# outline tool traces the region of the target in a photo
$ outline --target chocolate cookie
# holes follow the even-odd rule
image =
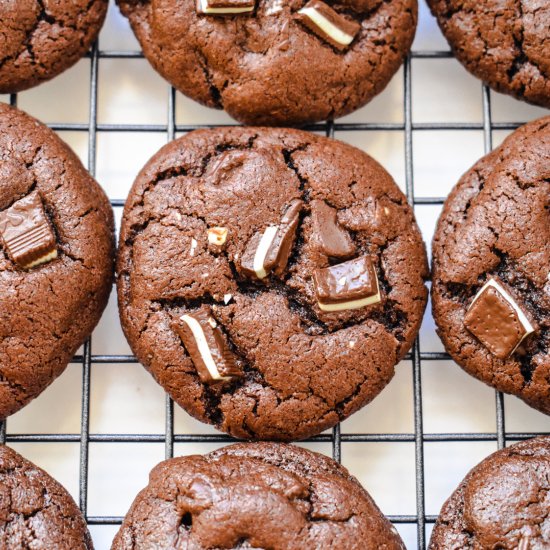
[[[0,547],[7,550],[27,549],[40,550],[93,550],[93,545],[85,521],[78,507],[66,489],[45,472],[8,447],[0,444]]]
[[[343,116],[362,106],[382,91],[401,64],[412,43],[417,21],[417,0],[339,0],[335,3],[313,0],[117,0],[123,14],[128,17],[146,56],[156,70],[181,92],[207,106],[225,110],[236,119],[247,124],[278,125],[298,125]]]
[[[550,509],[550,437],[539,437],[518,443],[491,455],[470,471],[458,488],[444,505],[434,528],[429,546],[429,550],[448,550],[452,549],[471,550],[477,549],[540,550],[550,548],[550,527],[547,522]]]
[[[122,223],[118,263],[119,306],[123,328],[134,353],[172,397],[192,415],[237,437],[287,440],[304,438],[335,425],[373,399],[393,377],[395,364],[405,355],[416,335],[425,308],[427,265],[424,246],[411,209],[388,173],[365,153],[340,142],[293,129],[233,128],[194,131],[162,148],[139,174],[127,201]]]
[[[0,418],[4,418],[18,410],[38,395],[63,371],[75,352],[94,328],[106,304],[112,284],[114,249],[114,228],[112,211],[105,195],[97,183],[88,174],[74,153],[50,130],[25,113],[0,103],[0,304]]]
[[[454,360],[469,373],[501,391],[516,395],[538,410],[550,414],[550,212],[550,117],[546,117],[519,128],[497,149],[480,160],[463,176],[446,201],[433,241],[433,282],[432,289],[433,311],[441,339]]]
[[[167,549],[190,548],[198,550],[211,548],[293,550],[311,549],[366,550],[372,549],[401,550],[405,547],[396,531],[382,514],[369,495],[346,469],[327,457],[295,446],[271,443],[233,445],[204,456],[199,455],[176,458],[162,462],[152,470],[148,486],[137,495],[113,543],[112,550],[134,550],[151,547]]]
[[[474,75],[482,80],[495,90],[535,104],[550,107],[550,4],[544,0],[514,0],[467,2],[463,0],[427,0],[429,5],[458,60]]]
[[[107,11],[108,0],[58,0],[54,2],[39,0],[5,0],[0,3],[0,93],[12,93],[22,91],[54,77],[73,65],[84,55],[98,35]]]

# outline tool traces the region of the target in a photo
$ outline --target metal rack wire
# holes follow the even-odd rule
[[[415,515],[394,515],[388,517],[394,524],[416,524],[418,549],[426,548],[426,524],[435,522],[436,517],[425,514],[424,444],[428,442],[483,441],[496,441],[500,449],[509,440],[522,440],[538,434],[532,433],[506,433],[503,395],[497,392],[495,401],[496,431],[486,433],[424,433],[423,426],[422,386],[422,362],[451,359],[446,353],[422,352],[418,338],[406,359],[412,362],[414,413],[414,432],[408,433],[342,434],[338,424],[330,434],[321,434],[307,441],[331,443],[333,457],[340,462],[342,456],[341,447],[343,442],[409,442],[415,445],[416,511]],[[31,442],[71,442],[80,444],[79,497],[81,508],[90,525],[116,525],[122,521],[122,517],[100,516],[88,516],[89,445],[96,442],[119,443],[164,443],[166,457],[172,457],[175,443],[232,442],[232,438],[222,434],[209,434],[195,435],[174,433],[174,408],[172,400],[166,396],[164,434],[90,434],[90,386],[91,370],[94,364],[108,363],[119,364],[136,362],[135,357],[128,355],[92,355],[91,339],[83,346],[83,353],[74,357],[72,362],[82,364],[82,404],[80,433],[68,434],[6,434],[6,421],[1,425],[0,442],[16,443]],[[435,59],[452,57],[449,51],[413,51],[404,62],[404,97],[403,106],[404,118],[402,123],[342,123],[328,122],[308,126],[308,130],[324,132],[333,138],[335,131],[398,131],[404,133],[406,194],[411,205],[442,205],[446,197],[415,197],[413,170],[413,131],[436,130],[479,130],[483,132],[485,152],[491,151],[493,130],[514,130],[519,123],[494,123],[491,118],[490,93],[486,86],[482,86],[483,119],[481,123],[413,123],[411,90],[412,58]],[[87,124],[55,123],[48,125],[56,131],[79,131],[88,133],[88,167],[93,176],[96,170],[96,146],[98,132],[148,132],[165,133],[171,141],[177,132],[186,132],[208,125],[177,125],[175,114],[175,89],[169,88],[167,101],[168,109],[167,125],[98,124],[98,68],[101,59],[138,59],[144,57],[140,51],[101,51],[96,43],[88,55],[91,63],[89,120]],[[124,206],[124,198],[110,201],[114,208]],[[11,105],[17,105],[17,96],[10,96]]]

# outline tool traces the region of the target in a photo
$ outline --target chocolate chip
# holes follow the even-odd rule
[[[360,308],[382,301],[375,269],[370,257],[366,256],[361,257],[333,266],[322,269],[317,269],[314,273],[314,280],[318,303],[321,310],[329,312]]]
[[[311,202],[311,208],[313,231],[313,237],[318,244],[321,252],[327,256],[337,258],[350,258],[355,252],[355,246],[348,232],[339,225],[337,221],[337,210],[329,206],[325,201],[319,200],[315,200]]]
[[[335,11],[328,5],[320,0],[311,0],[301,9],[297,12],[296,17],[297,20],[318,36],[339,50],[345,50],[353,41],[361,27],[356,21],[351,21]]]
[[[520,307],[506,290],[496,280],[491,278],[481,289],[474,298],[467,311],[464,318],[465,327],[497,358],[505,359],[513,353],[526,336],[533,332],[534,328]]]
[[[211,314],[209,306],[204,306],[198,310],[181,316],[178,321],[174,323],[173,327],[180,337],[193,363],[202,382],[208,384],[229,380],[236,377],[241,377],[243,373],[229,347],[227,338]]]
[[[45,213],[41,197],[38,192],[35,192],[16,202],[8,209],[0,213],[0,233],[4,244],[12,260],[22,268],[29,269],[57,258],[57,251],[55,234]]]
[[[255,0],[197,0],[196,7],[198,13],[205,15],[231,15],[252,12],[255,7]]]
[[[241,261],[241,267],[244,274],[251,278],[263,279],[272,271],[279,276],[284,272],[294,243],[297,228],[299,221],[299,216],[303,203],[300,199],[296,199],[291,202],[279,225],[271,225],[262,232],[257,232],[250,240],[246,248]]]
[[[249,155],[246,151],[235,149],[230,149],[219,154],[211,159],[205,172],[205,177],[208,178],[213,185],[220,185],[227,176],[231,174],[232,171],[244,165]]]

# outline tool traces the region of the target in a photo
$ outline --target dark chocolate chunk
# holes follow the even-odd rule
[[[244,13],[253,11],[255,7],[255,0],[197,0],[196,6],[197,12],[201,14],[224,15],[230,15]]]
[[[303,205],[302,200],[296,199],[291,202],[282,219],[275,238],[271,244],[266,255],[264,265],[269,271],[273,271],[277,275],[281,275],[285,270],[294,242],[299,219],[300,212]]]
[[[16,202],[9,208],[0,213],[0,233],[4,244],[11,259],[22,268],[28,269],[57,258],[56,237],[44,210],[42,200],[37,191]]]
[[[465,326],[492,354],[501,359],[505,359],[513,353],[526,336],[535,330],[519,306],[503,287],[495,279],[490,279],[482,288],[475,297],[465,315],[464,320]]]
[[[371,259],[367,256],[363,256],[334,266],[318,269],[314,273],[314,280],[318,303],[321,310],[331,312],[359,308],[376,303],[381,300],[376,272]]]
[[[244,274],[252,278],[264,279],[272,270],[278,277],[284,272],[294,243],[297,228],[299,221],[299,216],[303,203],[300,199],[295,199],[291,203],[282,218],[280,224],[267,227],[265,231],[254,234],[247,246],[241,260],[241,267]]]
[[[209,163],[205,175],[213,185],[217,185],[221,184],[225,177],[234,170],[244,165],[249,155],[249,152],[237,149],[225,151],[212,159]]]
[[[258,250],[261,242],[264,237],[267,238],[273,235],[277,231],[277,226],[270,226],[263,232],[259,231],[254,234],[249,241],[243,254],[241,260],[241,268],[243,273],[250,278],[257,278],[261,279],[267,277],[267,272],[264,267],[263,261],[259,263],[256,258],[259,254]]]
[[[202,382],[210,384],[231,379],[237,377],[241,377],[243,373],[228,345],[227,338],[211,314],[210,307],[204,306],[198,310],[184,315],[174,324],[174,328],[180,337],[193,363]]]
[[[319,37],[327,42],[339,50],[345,50],[353,41],[361,27],[356,21],[352,21],[341,15],[335,11],[328,5],[320,0],[311,0],[301,9],[296,13],[296,19]]]
[[[317,241],[322,252],[329,257],[340,258],[350,258],[355,252],[355,246],[348,232],[339,225],[337,221],[337,210],[328,205],[325,201],[319,200],[315,200],[311,202],[311,208],[314,239]]]

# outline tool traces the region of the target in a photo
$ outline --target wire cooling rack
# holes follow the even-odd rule
[[[388,517],[395,525],[416,525],[416,541],[418,549],[425,549],[427,542],[427,526],[435,522],[436,516],[426,514],[426,477],[424,456],[426,443],[477,442],[495,442],[500,449],[509,441],[529,438],[538,434],[523,431],[519,433],[507,432],[505,428],[505,412],[503,395],[497,392],[495,398],[496,431],[477,433],[428,433],[424,432],[422,377],[423,363],[450,360],[446,353],[421,350],[419,338],[406,359],[412,363],[412,386],[414,430],[407,433],[343,433],[339,424],[329,433],[323,433],[307,441],[331,444],[334,459],[342,461],[342,444],[359,442],[368,443],[409,443],[414,445],[415,500],[416,510],[415,514],[395,514]],[[89,461],[90,443],[153,443],[164,444],[164,453],[167,458],[174,456],[174,445],[178,443],[228,443],[234,440],[225,435],[214,433],[174,433],[174,403],[166,396],[164,434],[140,433],[92,433],[90,429],[90,401],[91,373],[96,365],[135,363],[136,359],[130,355],[92,354],[91,338],[83,345],[82,352],[71,361],[82,366],[82,386],[80,433],[10,433],[3,422],[0,433],[0,441],[11,444],[26,443],[68,443],[79,444],[78,502],[90,526],[117,526],[123,519],[119,516],[88,515],[88,489],[95,480],[91,479]],[[425,131],[464,131],[473,130],[482,132],[485,152],[492,150],[493,132],[497,130],[511,131],[520,125],[516,122],[494,122],[491,115],[491,94],[485,85],[481,87],[482,122],[413,122],[412,75],[412,59],[434,60],[451,58],[449,51],[413,51],[405,61],[403,77],[403,122],[362,123],[326,122],[305,128],[334,137],[335,132],[401,132],[404,137],[404,177],[406,194],[411,205],[443,205],[445,196],[419,196],[415,191],[413,156],[413,133]],[[102,50],[96,43],[88,55],[91,64],[89,118],[88,123],[50,123],[49,127],[60,132],[82,132],[88,135],[88,168],[95,176],[97,165],[97,139],[99,133],[161,133],[170,141],[178,134],[211,125],[189,125],[176,123],[176,92],[170,87],[167,96],[167,124],[107,124],[98,122],[98,74],[100,63],[108,59],[142,59],[141,51]],[[123,197],[110,200],[114,207],[123,207]],[[17,105],[17,94],[8,97],[12,105]],[[136,173],[146,159],[137,162]]]

